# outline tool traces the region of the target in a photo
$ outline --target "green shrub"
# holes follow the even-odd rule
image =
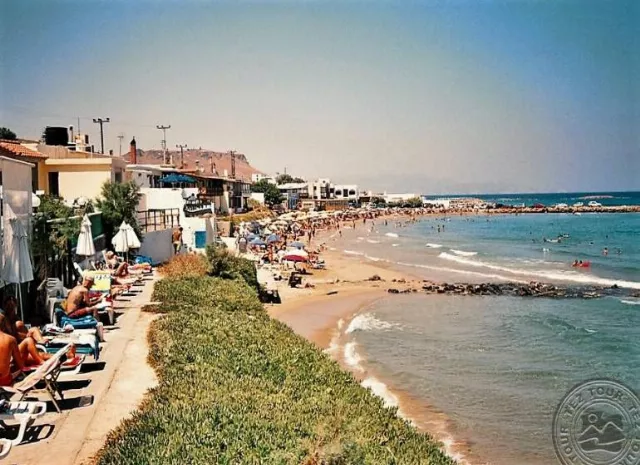
[[[251,288],[258,290],[258,285],[257,274],[255,266],[252,261],[236,256],[226,248],[213,245],[207,246],[206,252],[210,265],[210,275],[216,277],[220,277],[224,279],[235,279],[242,278]]]
[[[267,316],[253,291],[241,280],[201,277],[183,279],[167,278],[157,283],[154,294],[166,315],[153,323],[150,333],[150,361],[157,371],[160,383],[147,396],[140,409],[110,434],[104,447],[96,458],[100,465],[185,464],[286,464],[325,465],[352,464],[417,464],[450,465],[455,463],[443,454],[433,440],[396,416],[396,409],[385,408],[381,400],[373,395],[312,344],[295,334],[285,325]]]

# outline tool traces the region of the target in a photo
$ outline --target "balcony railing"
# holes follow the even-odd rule
[[[159,230],[172,229],[179,225],[180,211],[176,207],[171,209],[155,209],[140,211],[137,212],[138,218],[138,223],[142,232],[158,231]]]

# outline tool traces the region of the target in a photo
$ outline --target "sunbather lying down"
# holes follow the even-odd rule
[[[17,370],[21,371],[25,368],[31,366],[39,365],[52,356],[45,352],[39,352],[35,344],[33,337],[28,336],[21,341],[12,335],[10,323],[5,315],[0,314],[0,386],[10,386],[13,382],[12,373]],[[74,359],[76,354],[76,349],[73,344],[67,355],[67,359]]]
[[[139,279],[144,272],[150,271],[150,267],[147,265],[135,265],[131,266],[118,258],[112,250],[105,253],[106,265],[116,279],[122,280],[135,279]]]

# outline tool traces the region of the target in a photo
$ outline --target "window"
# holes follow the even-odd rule
[[[354,196],[356,195],[356,191],[352,189],[350,189],[348,195],[350,196]]]
[[[52,196],[60,197],[59,190],[59,173],[57,172],[48,172],[49,194]]]
[[[342,196],[342,191],[340,190],[336,190],[335,192],[335,196],[340,197]]]
[[[116,171],[114,175],[114,182],[117,183],[122,183],[122,172],[120,171]]]

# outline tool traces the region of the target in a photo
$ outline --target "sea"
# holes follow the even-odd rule
[[[616,294],[594,299],[566,299],[487,296],[391,295],[360,309],[336,327],[333,345],[343,362],[362,375],[363,384],[382,397],[389,406],[400,406],[400,415],[431,431],[460,463],[506,465],[544,465],[558,463],[553,450],[552,425],[554,412],[565,394],[577,383],[600,376],[619,380],[640,394],[640,213],[580,214],[483,215],[425,218],[415,222],[385,220],[357,224],[355,229],[343,229],[343,236],[330,244],[356,261],[380,262],[383,266],[405,271],[419,278],[452,282],[541,281],[566,286],[619,286]],[[533,204],[574,203],[596,197],[604,205],[640,205],[640,193],[582,194],[519,194],[482,197],[489,201]],[[586,267],[572,267],[576,259],[590,264]]]

